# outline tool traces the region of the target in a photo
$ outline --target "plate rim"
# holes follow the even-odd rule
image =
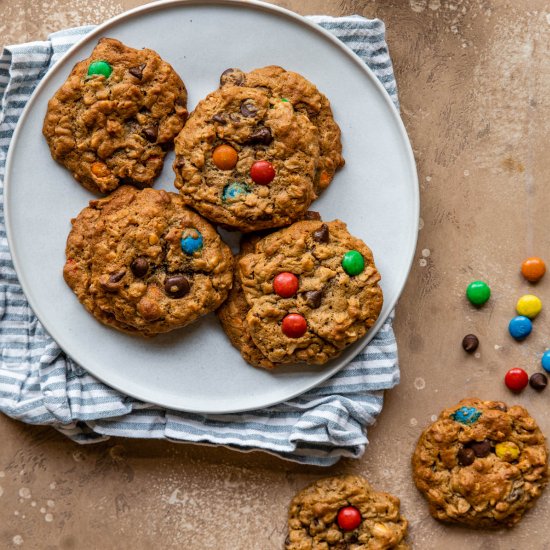
[[[41,91],[54,75],[66,68],[64,61],[85,42],[91,41],[119,22],[152,12],[176,7],[203,6],[236,6],[240,9],[261,11],[284,16],[324,37],[350,58],[375,86],[387,105],[399,132],[406,154],[408,167],[412,176],[412,197],[411,212],[418,226],[420,215],[420,198],[418,176],[413,150],[404,124],[398,111],[385,88],[367,64],[354,52],[334,35],[323,28],[318,24],[291,10],[259,0],[160,0],[128,10],[98,25],[69,48],[47,72],[35,88],[23,110],[11,138],[6,159],[4,179],[4,215],[7,240],[11,258],[17,277],[30,307],[44,328],[65,354],[81,366],[90,374],[111,388],[123,394],[141,401],[173,410],[201,414],[229,414],[264,409],[297,397],[316,387],[337,373],[356,357],[368,344],[391,315],[403,291],[411,270],[418,239],[418,230],[412,230],[410,237],[410,249],[406,271],[404,268],[395,296],[390,302],[386,313],[378,318],[376,323],[360,341],[355,352],[352,356],[328,369],[298,391],[293,392],[281,399],[276,399],[259,406],[214,409],[183,406],[172,403],[167,404],[147,395],[147,387],[143,388],[143,393],[129,391],[117,383],[114,384],[86,367],[86,360],[82,363],[67,352],[64,343],[66,339],[57,337],[57,328],[50,329],[49,321],[44,322],[42,312],[35,302],[31,288],[26,281],[15,250],[9,202],[11,183],[11,165],[16,147],[13,146],[17,141],[30,111]]]

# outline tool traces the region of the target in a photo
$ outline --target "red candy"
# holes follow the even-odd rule
[[[275,175],[275,171],[271,163],[262,159],[261,161],[256,161],[251,167],[250,171],[250,175],[253,181],[258,184],[263,185],[267,185],[274,179]]]
[[[299,284],[298,278],[293,274],[289,272],[282,272],[275,277],[273,282],[273,286],[276,293],[283,298],[287,298],[291,297],[296,294]]]
[[[290,338],[298,338],[304,335],[307,330],[307,323],[305,319],[302,315],[292,313],[284,317],[282,321],[282,330],[283,334]]]
[[[340,528],[345,531],[351,531],[357,528],[361,524],[362,518],[360,513],[358,509],[352,506],[347,506],[339,510],[337,518],[337,522]]]
[[[505,383],[508,388],[513,391],[518,392],[522,390],[527,386],[529,379],[528,375],[523,369],[519,368],[512,368],[506,373],[505,378]]]

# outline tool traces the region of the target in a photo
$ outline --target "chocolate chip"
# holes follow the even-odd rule
[[[182,106],[186,105],[184,99],[180,96],[178,96],[175,100],[175,105]]]
[[[464,447],[459,450],[457,457],[458,461],[461,466],[468,466],[472,464],[475,460],[475,454],[473,450],[466,447]]]
[[[110,275],[106,282],[102,281],[102,285],[104,286],[106,290],[113,292],[117,291],[121,285],[119,284],[126,272],[126,269],[122,269]]]
[[[490,408],[506,412],[508,409],[505,403],[501,402],[497,402]]]
[[[245,143],[249,145],[261,144],[262,145],[268,145],[272,142],[273,138],[270,129],[266,127],[262,127],[255,130],[246,141]]]
[[[241,86],[244,82],[244,74],[238,69],[232,68],[228,68],[221,74],[220,79],[220,86],[228,85]]]
[[[122,269],[115,273],[110,275],[109,279],[109,283],[117,283],[122,279],[126,272],[126,269]]]
[[[329,241],[329,230],[327,225],[326,224],[322,224],[320,228],[317,230],[313,232],[313,239],[318,242],[323,243],[328,243]]]
[[[249,101],[246,101],[241,104],[240,109],[241,114],[246,117],[254,117],[258,111],[258,109],[253,103]]]
[[[479,458],[483,458],[489,455],[492,449],[492,446],[489,440],[486,439],[480,442],[475,442],[469,445],[470,449],[474,452],[475,456]]]
[[[164,285],[165,291],[170,297],[175,298],[180,298],[184,296],[188,293],[190,289],[190,285],[188,281],[185,276],[181,275],[175,275],[166,278]]]
[[[146,66],[146,64],[141,64],[141,65],[134,67],[130,68],[129,71],[130,74],[139,80],[141,80],[143,76],[143,71]]]
[[[285,539],[285,545],[289,545],[291,542],[290,537],[288,534]]]
[[[542,391],[547,385],[548,381],[547,376],[542,373],[538,372],[531,375],[529,382],[532,388],[538,391]]]
[[[147,273],[149,269],[149,265],[147,259],[143,257],[139,257],[134,259],[130,266],[131,270],[135,277],[139,278],[143,278]]]
[[[323,294],[323,290],[316,290],[312,291],[304,292],[304,297],[308,306],[313,309],[317,309],[321,305]]]
[[[230,120],[234,122],[240,122],[240,116],[235,113],[230,113],[229,116]]]
[[[473,353],[478,348],[479,342],[478,337],[473,334],[469,334],[464,337],[462,342],[462,346],[465,351],[469,353]]]
[[[224,115],[220,114],[215,114],[214,116],[213,114],[212,120],[221,124],[226,124],[227,121]]]
[[[157,138],[158,134],[158,127],[156,126],[148,126],[143,129],[143,133],[146,138],[149,142],[155,142]]]
[[[319,221],[321,220],[321,216],[319,212],[313,211],[307,211],[302,219],[306,220]]]

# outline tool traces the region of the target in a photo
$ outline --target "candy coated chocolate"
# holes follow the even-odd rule
[[[531,333],[532,329],[532,322],[528,317],[519,315],[513,318],[509,323],[509,332],[512,337],[517,340],[523,340]]]
[[[473,450],[467,447],[464,447],[459,450],[457,454],[457,458],[459,465],[464,466],[468,466],[472,464],[475,460],[476,456]]]
[[[528,294],[519,298],[519,299],[516,305],[516,310],[518,314],[532,319],[538,315],[542,309],[542,301],[535,295]]]
[[[250,176],[253,181],[257,184],[262,185],[268,185],[275,177],[276,173],[274,168],[272,164],[268,161],[264,160],[260,160],[253,163],[250,169]]]
[[[282,272],[275,277],[273,282],[273,286],[275,293],[284,298],[289,298],[295,295],[298,289],[299,283],[297,276],[289,272]]]
[[[468,285],[466,292],[466,296],[471,303],[476,306],[480,306],[484,304],[489,300],[491,293],[490,287],[485,282],[481,281],[474,281]]]
[[[521,273],[528,281],[532,282],[536,282],[540,280],[544,275],[546,270],[545,262],[541,258],[537,257],[532,257],[525,259],[521,266]]]
[[[238,159],[238,154],[236,150],[231,146],[226,144],[222,144],[215,148],[212,154],[212,160],[216,167],[222,170],[232,170],[237,163]]]
[[[182,231],[181,241],[181,245],[182,251],[186,254],[191,255],[200,250],[203,246],[203,238],[201,233],[197,229],[193,228],[188,228]]]
[[[99,60],[91,63],[88,68],[88,76],[99,75],[103,75],[106,79],[110,76],[112,72],[112,68],[109,63],[103,60]]]
[[[363,272],[365,265],[363,256],[358,251],[354,250],[350,250],[344,254],[342,261],[342,266],[344,270],[348,275],[353,276],[358,275]]]
[[[527,374],[523,369],[519,368],[512,368],[506,373],[505,378],[505,383],[508,388],[512,391],[518,392],[524,389],[528,385],[529,378]]]
[[[307,330],[307,323],[305,319],[302,315],[292,313],[285,316],[282,321],[282,331],[287,337],[292,338],[298,338],[304,335]]]
[[[478,420],[482,413],[474,407],[468,407],[464,406],[455,411],[450,417],[457,422],[467,425],[473,424]]]

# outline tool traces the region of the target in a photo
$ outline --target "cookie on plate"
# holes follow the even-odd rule
[[[49,102],[43,130],[53,158],[65,166],[81,184],[91,191],[105,193],[112,191],[122,184],[131,184],[140,187],[150,186],[161,171],[166,153],[173,145],[173,140],[183,127],[187,114],[186,106],[187,95],[184,83],[169,64],[161,59],[157,53],[149,49],[135,50],[114,39],[103,38],[98,43],[89,58],[76,64],[67,80]]]
[[[72,222],[72,229],[67,241],[64,278],[85,308],[100,321],[121,331],[150,336],[185,326],[207,313],[216,309],[225,299],[232,285],[233,271],[233,260],[231,252],[211,225],[199,215],[186,208],[178,195],[161,190],[146,189],[141,190],[128,186],[123,186],[104,199],[92,201]]]
[[[236,308],[245,320],[247,330],[254,345],[271,364],[284,364],[302,362],[313,364],[322,364],[339,355],[344,349],[363,336],[378,318],[383,302],[382,290],[378,284],[380,276],[375,266],[371,251],[364,242],[350,235],[345,224],[338,220],[330,222],[308,220],[295,223],[289,227],[272,233],[256,242],[253,252],[242,255],[237,266],[236,277],[241,286],[246,304],[240,299]]]
[[[429,503],[432,516],[439,520],[481,528],[511,527],[519,522],[525,512],[533,506],[548,481],[548,454],[544,437],[535,421],[522,406],[507,407],[504,403],[471,398],[463,400],[455,406],[443,411],[435,422],[425,429],[418,442],[412,460],[414,481]]]
[[[287,225],[301,218],[316,197],[314,182],[319,156],[319,142],[317,130],[306,115],[294,109],[291,103],[262,89],[233,86],[225,86],[209,95],[197,105],[175,143],[176,159],[174,163],[176,178],[175,184],[186,203],[211,221],[224,226],[246,232]]]
[[[285,550],[325,550],[330,548],[356,550],[406,550],[410,547],[405,540],[409,523],[400,513],[400,502],[398,498],[389,494],[375,491],[363,477],[352,475],[346,475],[321,479],[305,488],[296,495],[290,505],[288,519],[288,535],[285,542]]]

